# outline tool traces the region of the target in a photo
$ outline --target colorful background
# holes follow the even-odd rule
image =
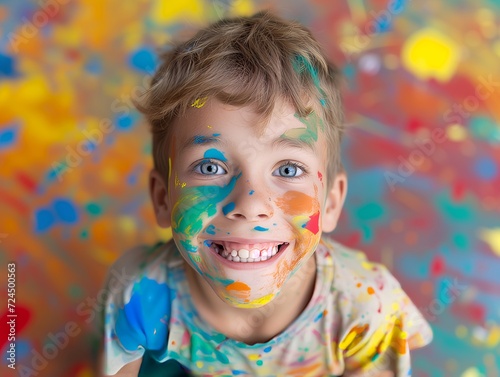
[[[108,268],[124,251],[138,244],[169,238],[169,233],[156,227],[146,189],[151,147],[147,128],[129,100],[144,88],[156,63],[155,49],[174,39],[183,38],[201,26],[227,15],[248,14],[267,7],[280,15],[304,22],[322,43],[328,56],[340,66],[346,78],[345,99],[349,129],[342,152],[350,180],[349,193],[341,224],[333,234],[339,241],[367,252],[370,258],[387,264],[431,324],[435,335],[433,344],[414,353],[414,376],[499,377],[500,371],[500,3],[494,0],[398,1],[329,0],[297,1],[220,0],[158,1],[42,0],[34,2],[0,0],[0,209],[1,349],[0,376],[10,375],[4,358],[7,353],[6,300],[7,262],[16,262],[17,360],[17,376],[92,376],[99,335],[95,329],[103,279]]]

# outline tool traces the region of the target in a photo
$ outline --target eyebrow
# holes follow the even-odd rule
[[[188,139],[181,145],[180,150],[181,151],[183,151],[187,149],[199,146],[214,145],[225,146],[227,143],[221,140],[220,138],[212,136],[198,135],[196,135]]]
[[[316,143],[312,140],[302,140],[298,138],[293,138],[287,137],[283,135],[273,141],[272,146],[273,149],[280,148],[291,148],[301,150],[305,149],[315,153],[317,152],[317,148]]]

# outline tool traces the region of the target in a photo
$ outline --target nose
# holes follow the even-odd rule
[[[273,216],[273,208],[269,196],[262,190],[251,190],[248,186],[245,188],[236,188],[237,192],[231,197],[232,201],[227,204],[223,208],[223,213],[228,219],[235,220],[258,221],[267,220]]]

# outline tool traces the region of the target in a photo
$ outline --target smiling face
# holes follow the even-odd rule
[[[206,280],[218,297],[234,307],[255,308],[266,304],[276,297],[288,279],[300,269],[314,253],[322,232],[334,230],[344,200],[346,181],[344,174],[338,174],[330,187],[325,187],[326,163],[326,144],[321,120],[313,113],[305,119],[297,117],[292,106],[278,105],[262,133],[261,117],[249,107],[237,108],[212,100],[198,108],[194,107],[174,122],[169,159],[170,172],[168,177],[162,177],[155,170],[151,176],[151,191],[159,225],[172,227],[174,241],[187,263],[198,272],[198,277]]]

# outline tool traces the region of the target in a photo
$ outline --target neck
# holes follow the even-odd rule
[[[239,308],[229,305],[218,297],[208,283],[185,262],[185,267],[192,300],[201,318],[219,332],[230,338],[250,344],[266,342],[285,330],[303,311],[311,299],[314,291],[316,276],[316,258],[314,254],[301,269],[285,283],[278,297],[262,307],[249,309],[245,308]]]

